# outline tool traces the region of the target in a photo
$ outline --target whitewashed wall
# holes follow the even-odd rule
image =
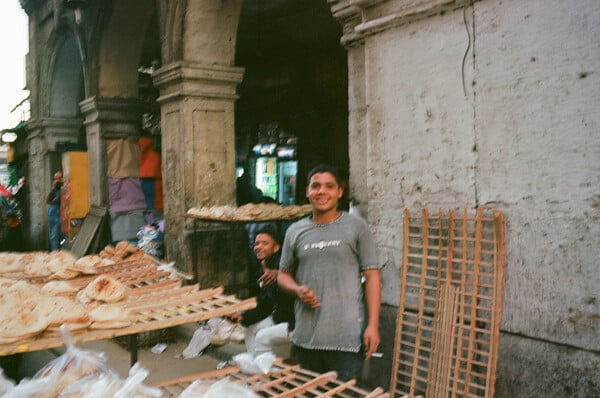
[[[498,396],[597,396],[600,392],[600,143],[600,0],[484,0],[467,7],[420,19],[378,32],[364,39],[366,123],[367,150],[351,152],[351,163],[366,164],[366,187],[353,186],[354,191],[367,190],[369,220],[388,261],[384,271],[383,301],[393,307],[398,303],[401,256],[402,212],[405,207],[417,211],[426,206],[431,210],[482,206],[498,208],[506,213],[507,258],[497,390]],[[470,38],[471,44],[463,66],[463,60]]]

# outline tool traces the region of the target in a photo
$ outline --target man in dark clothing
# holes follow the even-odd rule
[[[295,325],[294,318],[294,298],[280,290],[276,282],[279,263],[280,239],[275,229],[268,226],[258,231],[256,237],[254,247],[255,254],[260,263],[260,267],[256,275],[259,291],[257,297],[257,308],[240,313],[231,314],[229,318],[246,326],[245,343],[248,352],[253,355],[258,355],[265,352],[273,351],[273,346],[288,343]]]

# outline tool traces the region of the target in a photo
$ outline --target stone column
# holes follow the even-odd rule
[[[85,118],[84,123],[86,130],[86,137],[88,154],[89,192],[89,199],[90,205],[103,206],[108,207],[109,203],[106,148],[105,139],[125,138],[131,136],[139,136],[141,132],[141,120],[142,114],[149,111],[150,106],[137,99],[102,98],[92,97],[80,102],[80,109]]]
[[[160,89],[160,96],[157,100],[161,107],[162,157],[164,200],[166,231],[165,239],[167,255],[170,261],[175,261],[178,267],[189,272],[193,269],[189,247],[186,243],[186,221],[182,215],[192,206],[235,205],[235,152],[234,103],[237,98],[236,89],[243,77],[243,68],[185,62],[175,62],[159,69],[153,76],[154,85]]]
[[[53,174],[62,168],[62,163],[61,153],[55,151],[56,143],[61,142],[77,143],[82,120],[78,118],[49,118],[36,121],[29,121],[27,125],[28,167],[27,184],[30,199],[29,214],[29,229],[26,233],[29,244],[29,249],[34,250],[48,249],[48,240],[47,205],[44,200],[49,192]]]
[[[331,1],[332,15],[343,25],[343,35],[341,39],[341,43],[347,51],[348,69],[348,133],[350,189],[349,197],[353,199],[363,217],[368,218],[368,196],[369,190],[363,188],[367,186],[369,150],[367,127],[367,114],[364,35],[356,32],[356,26],[362,22],[362,10],[351,1]]]

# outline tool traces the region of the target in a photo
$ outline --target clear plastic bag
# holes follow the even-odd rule
[[[179,398],[221,398],[225,397],[232,398],[261,398],[254,391],[249,388],[233,382],[228,378],[225,378],[210,385],[206,391],[202,385],[203,381],[196,381],[186,388],[179,396]]]
[[[136,363],[130,370],[128,378],[124,382],[121,388],[115,393],[114,398],[159,398],[163,395],[163,391],[161,389],[144,385],[143,382],[147,377],[150,372]]]
[[[42,381],[39,392],[29,396],[38,398],[47,396],[52,397],[58,396],[65,387],[85,377],[109,373],[110,371],[106,363],[106,358],[103,353],[87,350],[80,349],[74,346],[67,326],[63,324],[61,327],[61,333],[64,341],[67,348],[64,354],[56,358],[43,367],[33,376],[32,381]]]
[[[130,369],[128,378],[124,380],[120,378],[118,374],[113,372],[105,374],[90,376],[72,384],[63,390],[59,398],[159,398],[163,396],[163,392],[161,389],[147,386],[143,384],[143,380],[147,377],[149,372],[137,364]]]
[[[212,339],[222,318],[212,318],[200,325],[193,335],[188,345],[181,354],[182,358],[187,359],[199,356],[208,345],[210,345]]]
[[[225,318],[219,318],[220,322],[218,324],[216,332],[212,335],[211,344],[217,346],[224,345],[230,341],[230,337],[236,326],[237,325]]]
[[[232,360],[240,369],[243,373],[255,375],[260,374],[265,374],[269,372],[276,357],[274,353],[270,352],[267,352],[254,357],[250,353],[246,352],[234,356]]]
[[[4,371],[1,367],[0,370],[0,396],[2,396],[12,390],[15,386],[15,382],[9,378],[4,375]]]

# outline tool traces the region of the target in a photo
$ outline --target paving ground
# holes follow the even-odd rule
[[[163,353],[155,354],[150,351],[151,347],[138,349],[138,363],[150,372],[146,380],[146,384],[178,378],[183,376],[216,369],[218,365],[225,361],[229,361],[234,355],[245,351],[245,345],[231,342],[219,347],[209,346],[205,351],[204,355],[195,358],[185,359],[179,357],[188,344],[198,325],[194,323],[174,328],[175,341],[166,343],[167,347]],[[125,345],[118,343],[114,340],[101,340],[93,342],[78,344],[77,347],[104,353],[107,358],[107,364],[125,379],[131,366],[131,355]],[[5,368],[5,373],[17,372],[19,377],[32,377],[40,369],[65,351],[63,348],[20,354],[18,368],[10,369]],[[280,357],[287,358],[289,353],[289,347],[285,346],[277,350],[275,354]]]

